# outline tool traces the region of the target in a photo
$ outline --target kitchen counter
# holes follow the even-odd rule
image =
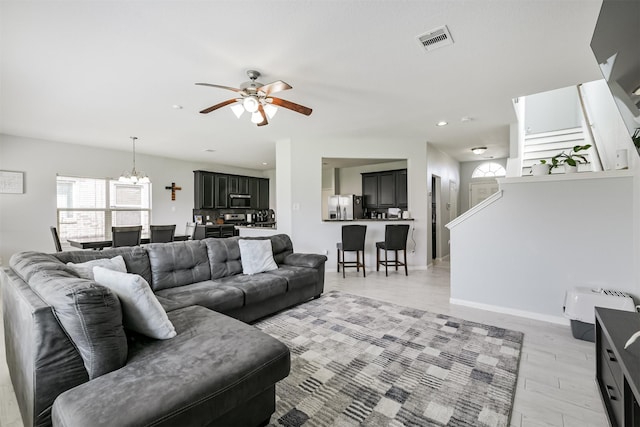
[[[409,221],[413,221],[413,218],[362,218],[360,219],[353,219],[349,220],[337,219],[323,219],[322,222],[353,222],[357,221],[366,222],[390,222]]]

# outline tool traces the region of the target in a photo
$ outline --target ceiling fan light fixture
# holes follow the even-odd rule
[[[239,104],[235,104],[231,106],[231,108],[236,117],[239,119],[245,111],[245,109],[243,105]]]
[[[475,147],[470,150],[474,153],[474,154],[479,155],[483,154],[487,149],[487,147]]]
[[[251,113],[255,113],[258,109],[259,105],[259,102],[256,96],[247,96],[243,101],[243,106],[245,110]]]
[[[278,110],[277,107],[274,106],[270,104],[265,104],[264,107],[263,106],[265,112],[269,119],[271,119],[274,117]]]
[[[263,119],[262,115],[258,112],[253,112],[251,118],[251,122],[255,124],[261,123],[263,120]]]

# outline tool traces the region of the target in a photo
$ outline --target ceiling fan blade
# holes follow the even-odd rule
[[[266,96],[270,95],[272,93],[278,92],[286,90],[292,89],[292,86],[291,86],[285,82],[280,80],[261,86],[256,90],[264,92]]]
[[[278,98],[270,97],[272,105],[275,105],[292,110],[297,112],[308,116],[312,113],[312,109],[292,102]]]
[[[233,98],[212,106],[201,111],[199,112],[202,114],[206,114],[223,107],[231,104],[237,102],[237,99]]]
[[[263,126],[268,124],[267,118],[263,107],[261,104],[258,107],[258,111],[259,111],[263,119],[262,122],[258,123],[257,122],[257,126]]]
[[[207,86],[212,87],[225,89],[230,90],[236,92],[243,93],[243,90],[236,88],[220,85],[205,83],[195,83],[196,85]]]

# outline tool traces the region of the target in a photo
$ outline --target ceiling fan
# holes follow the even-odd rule
[[[257,81],[260,76],[260,72],[253,70],[248,70],[247,73],[250,81],[241,84],[239,88],[235,88],[221,85],[206,83],[196,83],[196,85],[207,86],[225,89],[233,91],[239,94],[239,97],[230,99],[217,104],[200,111],[201,114],[206,114],[225,106],[230,105],[234,113],[239,118],[246,111],[252,114],[251,121],[259,126],[263,126],[268,124],[267,117],[272,118],[279,106],[309,116],[313,109],[279,98],[271,96],[271,94],[285,90],[292,89],[292,86],[280,80],[265,85]]]

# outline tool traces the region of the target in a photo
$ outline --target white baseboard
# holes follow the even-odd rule
[[[449,301],[452,304],[460,305],[483,310],[506,314],[542,321],[566,326],[570,325],[570,320],[563,317],[547,315],[538,313],[498,306],[451,298]]]

